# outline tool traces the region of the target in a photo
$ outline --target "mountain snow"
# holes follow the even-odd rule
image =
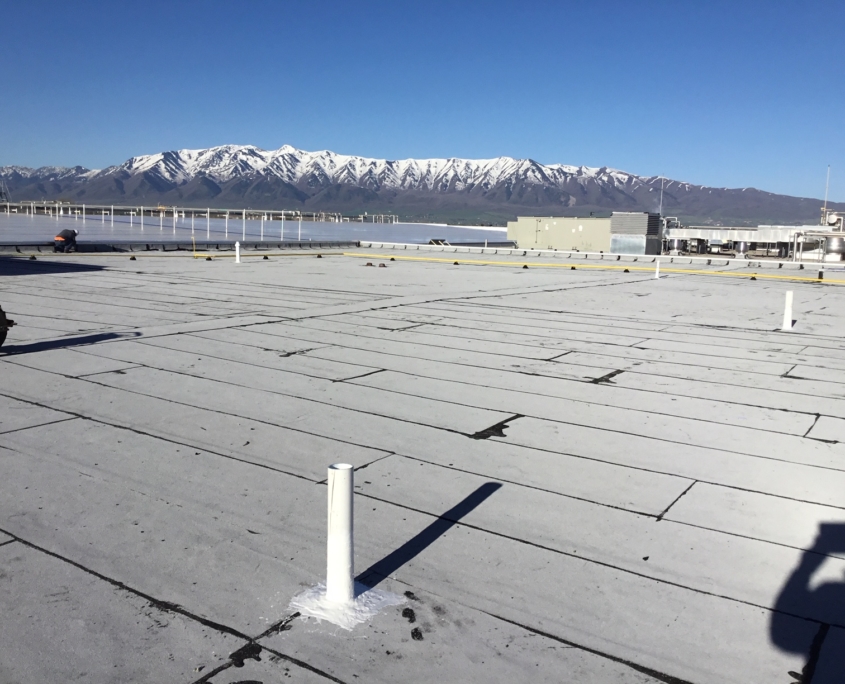
[[[206,176],[221,184],[237,178],[275,177],[294,185],[304,182],[310,185],[341,184],[358,186],[377,191],[387,189],[440,191],[485,190],[501,185],[523,184],[562,188],[573,184],[596,183],[630,191],[643,186],[660,187],[660,177],[642,177],[615,169],[557,164],[544,165],[532,160],[507,157],[476,160],[453,158],[386,160],[338,154],[327,150],[310,152],[287,145],[271,151],[248,145],[225,145],[206,149],[170,151],[134,157],[117,166],[91,171],[83,168],[44,167],[37,169],[10,166],[0,169],[0,177],[16,175],[57,180],[72,177],[91,180],[115,174],[124,175],[148,174],[180,186],[198,176]],[[668,181],[666,187],[672,183],[688,189],[688,184]]]

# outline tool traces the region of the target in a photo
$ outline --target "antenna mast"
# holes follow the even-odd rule
[[[827,221],[827,208],[829,186],[830,170],[830,165],[828,165],[827,172],[827,177],[825,194],[824,205],[822,215],[822,225],[825,225]]]
[[[660,193],[659,212],[658,212],[661,217],[662,215],[663,200],[664,180],[665,180],[663,176],[661,176],[661,189]]]

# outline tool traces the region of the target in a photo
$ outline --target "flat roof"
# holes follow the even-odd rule
[[[282,220],[276,215],[273,220],[260,220],[261,211],[243,220],[240,215],[228,218],[205,218],[205,212],[197,211],[195,217],[189,209],[185,217],[144,216],[143,223],[140,216],[104,215],[82,217],[65,215],[55,218],[42,214],[6,213],[0,204],[0,244],[19,244],[52,243],[54,236],[63,229],[79,230],[79,243],[176,243],[207,242],[232,243],[236,241],[277,243],[297,241],[310,242],[376,240],[396,240],[409,243],[426,243],[431,239],[445,239],[451,242],[495,240],[502,240],[507,228],[421,223],[376,223],[316,221]]]
[[[307,682],[435,681],[655,682],[788,682],[788,673],[815,668],[814,683],[840,681],[845,624],[840,608],[845,567],[845,398],[845,291],[838,283],[747,277],[747,266],[691,266],[690,273],[667,267],[662,278],[636,269],[548,267],[552,259],[490,255],[427,254],[408,259],[387,248],[344,255],[196,259],[173,255],[0,257],[0,305],[16,323],[0,353],[0,672],[11,681],[271,682],[289,676]],[[355,544],[358,579],[407,599],[351,631],[294,616],[289,600],[326,577],[326,467],[340,461],[356,465]],[[781,333],[785,292],[794,291],[795,329]]]

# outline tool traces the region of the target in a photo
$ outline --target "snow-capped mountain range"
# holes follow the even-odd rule
[[[585,182],[598,179],[604,182],[622,185],[654,181],[611,169],[539,164],[533,160],[504,157],[480,160],[458,159],[409,159],[393,161],[337,154],[330,151],[308,152],[286,145],[277,150],[267,151],[251,146],[230,145],[200,150],[184,150],[132,158],[120,166],[102,172],[125,171],[131,174],[150,172],[174,183],[183,184],[202,174],[223,183],[238,177],[262,176],[278,178],[294,185],[306,179],[309,183],[353,185],[373,190],[392,189],[438,191],[460,191],[480,187],[488,191],[500,183],[529,182],[539,185],[563,186],[572,178]]]
[[[312,208],[316,210],[388,212],[412,216],[463,213],[504,218],[529,211],[546,214],[559,212],[571,214],[600,210],[657,210],[662,184],[664,212],[718,220],[727,214],[760,213],[767,208],[784,213],[784,199],[790,207],[781,222],[796,220],[791,214],[816,214],[816,201],[781,196],[750,189],[733,190],[709,188],[652,176],[645,177],[614,169],[539,163],[533,160],[507,157],[479,160],[453,158],[388,160],[338,154],[330,151],[308,152],[286,145],[272,152],[248,145],[226,145],[206,149],[172,151],[133,157],[121,164],[98,171],[77,167],[0,167],[0,174],[15,199],[70,199],[79,202],[149,203],[266,208]],[[717,203],[710,212],[718,216],[705,216],[714,199]]]
[[[564,186],[571,178],[586,182],[598,180],[618,185],[653,183],[659,178],[644,178],[615,169],[568,166],[560,164],[544,165],[529,159],[516,159],[509,157],[475,160],[457,158],[388,160],[338,154],[330,151],[308,152],[286,145],[276,150],[268,151],[252,146],[226,145],[205,149],[172,151],[134,157],[119,165],[100,170],[89,170],[82,167],[44,167],[37,169],[13,166],[0,168],[0,175],[9,175],[15,171],[23,176],[59,180],[73,177],[93,180],[115,174],[150,174],[166,182],[183,185],[199,176],[205,176],[221,184],[242,177],[270,177],[296,185],[302,180],[351,185],[378,190],[385,189],[459,191],[479,186],[488,190],[503,182],[526,181],[541,185]]]

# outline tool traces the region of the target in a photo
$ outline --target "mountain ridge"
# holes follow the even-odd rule
[[[821,200],[780,195],[751,188],[715,188],[654,176],[641,176],[614,168],[547,164],[504,156],[488,159],[443,158],[390,160],[338,154],[328,150],[309,152],[286,145],[270,151],[250,145],[224,145],[210,148],[174,150],[132,157],[120,164],[97,170],[83,167],[0,167],[0,174],[17,200],[65,199],[82,203],[159,203],[201,207],[214,206],[337,211],[348,213],[394,213],[408,219],[442,218],[458,222],[503,222],[519,214],[533,213],[574,215],[615,210],[657,211],[663,183],[663,212],[706,225],[817,222]]]

